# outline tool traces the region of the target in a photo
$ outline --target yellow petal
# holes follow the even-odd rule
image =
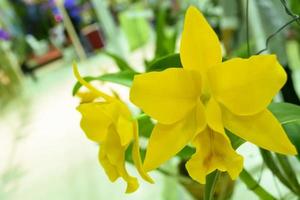
[[[120,138],[114,127],[111,126],[108,133],[107,138],[103,144],[102,143],[101,148],[105,149],[106,153],[107,151],[107,156],[111,164],[112,163],[113,165],[117,165],[123,160],[124,162],[124,155],[126,148],[127,147],[122,146],[121,143]]]
[[[128,145],[131,141],[133,137],[133,133],[134,129],[132,121],[132,117],[130,111],[126,105],[123,102],[119,101],[115,101],[110,103],[113,105],[105,110],[107,113],[111,113],[111,116],[114,120],[117,132],[119,135],[121,141],[121,145],[124,146]]]
[[[127,182],[127,186],[126,193],[130,193],[135,191],[138,187],[139,186],[138,182],[136,178],[129,175],[125,167],[125,152],[126,148],[121,145],[121,142],[119,136],[114,127],[110,127],[108,136],[106,140],[102,144],[100,148],[100,155],[103,154],[105,155],[107,159],[105,160],[101,158],[104,158],[100,156],[100,162],[101,164],[104,168],[107,174],[110,178],[114,178],[115,176],[115,172]],[[110,166],[108,164],[109,162]],[[111,167],[113,166],[114,168]]]
[[[196,7],[190,6],[187,11],[185,17],[184,25],[181,42],[180,51],[180,56],[182,64],[185,69],[191,69],[199,71],[203,75],[209,67],[211,67],[217,64],[221,63],[222,59],[221,51],[221,47],[217,36],[204,17]]]
[[[212,92],[215,98],[224,105],[232,112],[238,115],[251,115],[259,112],[265,109],[275,95],[286,82],[286,75],[284,70],[274,55],[261,55],[257,56],[253,56],[248,59],[242,59],[238,58],[232,59],[210,69],[208,73],[208,76]]]
[[[76,97],[77,95],[80,99],[81,100],[80,103],[89,103],[93,101],[97,98],[98,98],[98,95],[92,92],[77,92]]]
[[[110,181],[114,182],[119,176],[120,178],[120,176],[115,166],[111,164],[108,158],[107,157],[106,153],[100,149],[99,154],[99,161],[103,168],[104,168],[105,172],[109,178],[110,180]]]
[[[190,142],[195,135],[198,128],[197,125],[197,120],[199,120],[196,115],[197,111],[192,111],[187,117],[180,121],[170,125],[156,124],[151,134],[148,145],[145,159],[144,164],[144,169],[147,171],[153,170],[176,154],[186,145]]]
[[[170,68],[161,72],[152,72],[140,75],[135,75],[133,83],[130,93],[130,97],[131,101],[139,107],[146,113],[161,123],[166,124],[170,124],[180,120],[191,110],[195,107],[200,94],[201,90],[199,82],[199,78],[196,73],[192,73],[186,70],[178,68]]]
[[[205,110],[207,123],[210,128],[219,133],[225,134],[224,128],[223,126],[222,115],[221,110],[218,104],[215,100],[214,98],[210,98],[210,99],[207,104]]]
[[[207,124],[205,113],[205,108],[201,101],[198,98],[198,100],[195,111],[196,117],[196,127],[197,125],[196,133],[200,133],[205,128]]]
[[[125,168],[125,161],[124,161],[118,165],[117,166],[118,171],[120,175],[127,183],[126,193],[130,193],[134,192],[138,189],[139,185],[137,178],[130,176]]]
[[[134,141],[133,145],[132,154],[133,161],[138,171],[142,178],[150,183],[154,183],[154,182],[150,176],[146,173],[142,165],[141,157],[140,153],[139,144],[138,127],[138,125],[136,121],[134,121]]]
[[[221,171],[227,171],[232,179],[236,179],[243,168],[243,157],[236,153],[231,146],[229,140],[225,138],[227,136],[214,131],[209,128],[207,128],[196,137],[193,143],[196,148],[196,152],[188,162],[187,161],[186,167],[188,171],[190,176],[195,180],[204,185],[206,180],[206,175],[207,175],[217,169]]]
[[[120,165],[115,165],[111,164],[106,154],[106,152],[101,149],[100,150],[99,154],[99,158],[100,164],[101,164],[110,180],[111,181],[113,182],[118,179],[116,178],[122,177],[127,183],[126,193],[131,193],[135,191],[136,191],[139,185],[137,179],[133,177],[129,176],[125,168],[125,163],[120,163]]]
[[[82,104],[77,107],[77,109],[82,115],[81,123],[80,124],[83,131],[84,131],[88,138],[96,142],[102,142],[105,138],[107,134],[108,128],[113,122],[112,119],[103,112],[103,105],[105,105],[106,104],[96,103],[85,103],[87,104]]]
[[[293,155],[297,154],[296,148],[294,146],[290,141],[282,127],[278,121],[269,110],[266,109],[259,113],[251,116],[239,116],[235,115],[224,109],[223,110],[223,114],[224,126],[233,133],[244,139],[257,145],[265,149],[279,153]]]
[[[121,144],[123,146],[124,146],[128,145],[131,141],[133,137],[134,128],[133,125],[132,120],[129,120],[124,117],[125,116],[120,115],[119,118],[118,123],[116,127],[120,138]]]

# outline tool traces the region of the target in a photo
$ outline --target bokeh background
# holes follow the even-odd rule
[[[155,172],[151,173],[157,183],[150,185],[141,180],[141,187],[136,193],[128,195],[124,194],[125,184],[120,180],[113,184],[109,182],[97,160],[98,146],[87,139],[79,127],[80,115],[76,110],[79,100],[72,96],[72,88],[76,82],[71,69],[72,62],[77,61],[83,75],[99,75],[111,72],[117,72],[124,62],[141,73],[149,63],[159,57],[178,52],[179,43],[185,11],[189,5],[195,5],[202,11],[218,35],[223,45],[224,58],[245,57],[255,54],[266,47],[266,40],[281,27],[291,20],[293,16],[285,9],[284,4],[294,13],[300,14],[300,0],[283,1],[279,0],[249,0],[247,13],[247,0],[34,0],[0,0],[0,200],[7,200],[119,200],[123,199],[132,200],[148,199],[163,200],[193,200],[192,196],[184,185],[179,183],[178,177]],[[277,99],[299,104],[300,84],[300,22],[295,21],[271,38],[265,53],[275,53],[288,73],[289,82]],[[297,199],[264,167],[256,146],[246,143],[237,150],[245,157],[245,166],[264,187],[282,199]],[[231,199],[258,199],[240,180],[236,180]],[[117,84],[98,82],[102,90],[115,92],[123,99],[128,101],[128,88]],[[175,159],[166,164],[167,168],[175,173],[178,169],[174,168]],[[299,175],[300,169],[296,169]]]

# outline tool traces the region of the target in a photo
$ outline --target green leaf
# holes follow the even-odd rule
[[[150,120],[152,119],[147,115],[142,115],[142,116],[138,118],[138,125],[139,135],[144,137],[149,138],[154,127],[154,123]]]
[[[186,160],[190,159],[191,156],[196,152],[195,148],[189,146],[185,146],[180,152],[175,155],[181,158],[181,159]]]
[[[229,138],[231,142],[231,144],[233,148],[233,149],[237,149],[238,147],[244,143],[246,143],[244,142],[246,141],[241,138],[237,136],[228,130],[227,129],[225,130],[227,135]]]
[[[286,133],[287,133],[289,138],[295,146],[297,150],[297,152],[300,152],[300,122],[295,122],[291,123],[288,123],[283,125],[283,127]],[[300,155],[298,153],[297,158],[300,159]]]
[[[177,52],[176,54],[171,54],[157,59],[151,62],[148,66],[147,72],[148,71],[161,71],[168,68],[172,67],[176,67],[177,68],[182,67],[181,60],[180,61],[180,56]]]
[[[133,143],[131,143],[127,148],[125,152],[125,161],[129,162],[129,163],[133,164],[132,151],[133,147]]]
[[[155,57],[159,57],[164,55],[167,53],[166,50],[164,46],[164,42],[166,39],[165,26],[166,28],[166,9],[165,7],[161,7],[156,13],[157,17],[156,22],[156,28],[155,26],[156,32],[156,42]]]
[[[136,73],[132,71],[120,71],[120,72],[108,74],[101,75],[101,76],[94,77],[90,76],[84,77],[82,78],[88,82],[96,80],[101,81],[106,81],[119,84],[130,87],[132,83],[132,81],[134,77],[137,73]],[[77,82],[74,86],[72,92],[73,96],[76,94],[81,87],[82,86],[81,83]]]
[[[271,103],[269,107],[268,107],[269,109],[276,117],[280,122],[282,125],[290,123],[299,122],[300,122],[300,106],[288,103]]]
[[[126,61],[126,60],[115,54],[110,52],[104,52],[104,54],[112,58],[115,62],[120,70],[121,71],[134,71]]]
[[[270,104],[269,109],[281,123],[285,131],[292,142],[295,146],[298,152],[300,152],[300,106],[288,103],[274,103]],[[298,153],[297,157],[300,159],[300,155]]]

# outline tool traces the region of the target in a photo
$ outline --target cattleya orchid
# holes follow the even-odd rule
[[[89,139],[100,144],[99,160],[109,178],[112,182],[121,176],[127,183],[126,193],[134,192],[138,187],[138,182],[136,178],[129,175],[125,167],[125,152],[132,140],[134,140],[132,151],[132,158],[137,169],[142,178],[151,183],[154,181],[146,174],[142,167],[139,148],[139,143],[137,121],[132,117],[130,112],[126,105],[118,99],[101,92],[81,78],[76,65],[73,65],[73,70],[76,77],[80,83],[89,89],[89,93],[78,93],[81,98],[81,103],[77,109],[82,115],[81,123],[81,127]]]
[[[201,183],[205,183],[206,175],[217,169],[221,171],[227,171],[233,180],[237,178],[243,167],[243,157],[235,152],[225,131],[227,129],[238,136],[263,148],[279,153],[289,155],[297,154],[296,150],[278,121],[267,108],[272,99],[285,83],[287,78],[284,70],[277,60],[276,55],[261,55],[253,56],[247,59],[236,58],[222,62],[221,46],[215,33],[203,16],[195,7],[191,6],[186,13],[180,48],[180,56],[183,68],[170,68],[160,72],[151,72],[135,76],[130,93],[130,97],[132,102],[157,121],[150,137],[143,168],[147,171],[155,169],[173,156],[190,143],[196,148],[196,152],[187,163],[186,167],[191,177]]]

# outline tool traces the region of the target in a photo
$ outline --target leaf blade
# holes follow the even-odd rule
[[[171,67],[178,68],[182,67],[181,60],[180,61],[180,56],[177,52],[176,54],[172,54],[162,57],[156,59],[149,64],[148,67],[147,71],[161,71],[163,70]]]

